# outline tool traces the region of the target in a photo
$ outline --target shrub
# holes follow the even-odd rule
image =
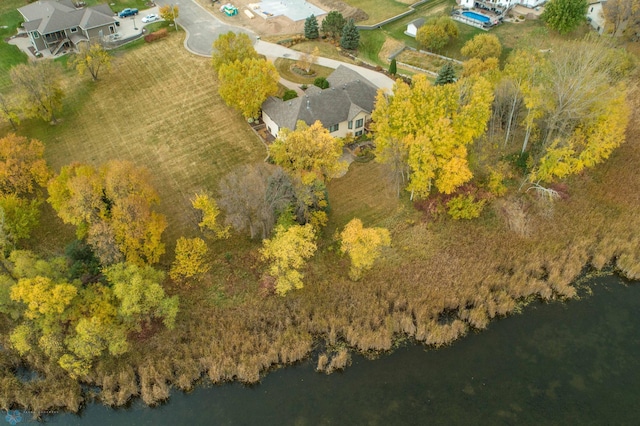
[[[326,89],[329,88],[330,84],[329,83],[325,77],[319,77],[314,80],[314,85],[322,89]]]
[[[298,97],[297,92],[294,90],[286,90],[283,95],[282,100],[285,101]]]
[[[164,28],[157,31],[153,32],[149,34],[144,37],[145,42],[149,43],[162,38],[166,37],[168,33],[166,28]]]
[[[475,201],[475,197],[472,195],[459,195],[453,198],[447,203],[448,213],[454,220],[463,219],[473,219],[479,217],[487,200]]]

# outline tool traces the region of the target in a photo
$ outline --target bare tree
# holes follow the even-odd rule
[[[241,232],[248,230],[252,239],[260,234],[263,239],[267,237],[274,225],[278,215],[295,199],[293,187],[288,177],[281,168],[262,163],[258,164],[239,166],[220,181],[218,205],[226,212],[226,220],[236,231]]]

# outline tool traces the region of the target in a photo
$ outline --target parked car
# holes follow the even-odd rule
[[[154,14],[149,14],[142,18],[142,22],[144,23],[148,23],[153,22],[159,19],[158,15]]]
[[[117,15],[121,18],[123,18],[136,15],[138,14],[138,9],[134,8],[126,8],[124,9]]]

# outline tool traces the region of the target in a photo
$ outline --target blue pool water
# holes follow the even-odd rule
[[[487,23],[490,22],[490,18],[486,16],[474,12],[466,11],[461,13],[463,14],[462,15],[466,17],[483,23]]]

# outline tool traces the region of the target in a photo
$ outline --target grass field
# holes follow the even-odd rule
[[[6,92],[10,85],[10,81],[8,73],[10,68],[17,64],[27,62],[27,56],[23,53],[15,46],[7,44],[4,40],[13,35],[15,35],[18,24],[22,21],[22,17],[16,9],[25,5],[24,0],[2,0],[0,3],[0,92]]]
[[[392,0],[345,0],[345,2],[351,6],[359,8],[366,12],[370,16],[366,21],[357,22],[362,25],[374,24],[402,13],[408,10],[408,4]]]
[[[416,51],[410,50],[406,50],[396,57],[397,61],[403,62],[413,66],[434,72],[438,72],[447,62],[451,63],[457,75],[460,75],[462,70],[462,66],[456,63]]]
[[[61,123],[53,126],[38,120],[25,121],[20,127],[19,133],[42,140],[46,146],[45,158],[56,171],[73,161],[86,162],[97,165],[112,159],[128,160],[150,169],[161,198],[159,210],[167,215],[170,225],[166,232],[169,242],[182,234],[195,234],[197,227],[196,216],[188,201],[196,191],[216,191],[218,179],[238,164],[261,161],[265,156],[265,148],[240,115],[226,106],[217,93],[213,72],[207,59],[189,54],[182,46],[182,38],[172,35],[166,39],[115,56],[111,73],[101,75],[101,80],[95,84],[87,77],[80,78],[69,72],[68,88]],[[0,127],[2,134],[9,130]]]

